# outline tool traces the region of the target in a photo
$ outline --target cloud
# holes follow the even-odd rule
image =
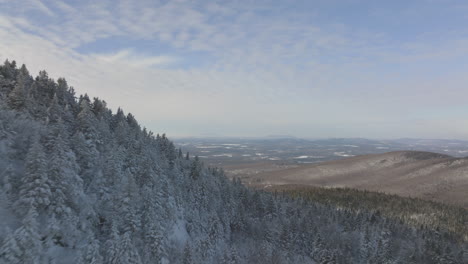
[[[320,16],[331,17],[316,2],[313,11],[310,5],[289,10],[280,2],[264,1],[247,2],[225,1],[79,1],[72,4],[57,0],[37,2],[32,1],[26,6],[0,0],[0,59],[15,59],[20,63],[26,63],[33,74],[45,68],[53,78],[64,77],[80,92],[103,98],[114,108],[121,106],[133,113],[148,127],[159,132],[163,125],[168,125],[168,132],[177,135],[200,134],[216,130],[218,134],[235,135],[256,135],[286,133],[289,128],[300,136],[326,136],[327,131],[335,136],[366,136],[375,133],[405,136],[405,132],[423,131],[425,127],[441,130],[439,121],[428,115],[419,116],[427,121],[412,125],[405,115],[422,107],[446,107],[452,104],[464,104],[463,98],[468,96],[463,85],[468,81],[463,67],[456,69],[441,64],[452,65],[468,52],[462,28],[448,32],[423,32],[409,39],[398,39],[392,31],[364,29],[359,25],[323,20]],[[464,128],[456,128],[459,135]],[[444,37],[435,41],[437,35]],[[319,132],[313,126],[320,127]]]
[[[55,14],[43,1],[39,0],[29,0],[19,1],[3,0],[5,1],[0,1],[0,4],[2,4],[2,9],[10,11],[10,10],[14,10],[16,14],[24,14],[28,12],[38,12],[44,15],[46,15],[54,18]]]
[[[124,49],[113,53],[107,54],[91,54],[96,60],[105,62],[113,64],[117,63],[122,64],[129,66],[141,68],[146,68],[156,66],[168,66],[177,62],[177,58],[172,56],[165,55],[159,56],[154,56],[136,53],[133,49]]]
[[[43,2],[39,0],[29,0],[29,1],[33,7],[31,7],[40,11],[49,16],[53,16],[55,15]]]

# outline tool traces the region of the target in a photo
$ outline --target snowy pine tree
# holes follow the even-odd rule
[[[21,181],[21,185],[19,188],[19,198],[15,204],[15,208],[21,213],[25,213],[31,209],[43,211],[51,203],[52,194],[50,184],[46,169],[47,165],[43,148],[37,135],[33,140],[33,142],[26,158],[25,173]]]

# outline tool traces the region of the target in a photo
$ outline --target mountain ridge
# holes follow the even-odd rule
[[[468,208],[468,194],[465,190],[468,186],[468,158],[455,158],[445,154],[417,151],[395,151],[381,154],[371,154],[358,156],[332,161],[327,161],[322,163],[302,165],[294,168],[256,174],[248,181],[261,182],[258,186],[265,185],[300,184],[328,187],[348,187],[360,189],[434,200],[461,206]]]

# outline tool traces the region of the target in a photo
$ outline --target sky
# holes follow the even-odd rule
[[[170,137],[197,136],[225,136],[258,137],[270,135],[290,135],[307,138],[354,137],[377,138],[437,138],[468,139],[468,2],[451,0],[376,1],[372,0],[233,0],[229,1],[179,0],[172,1],[124,0],[76,1],[54,0],[0,0],[0,60],[15,60],[20,64],[25,64],[33,75],[45,69],[53,79],[65,77],[78,93],[103,98],[114,111],[119,107],[135,115],[140,124],[157,133],[167,133]]]

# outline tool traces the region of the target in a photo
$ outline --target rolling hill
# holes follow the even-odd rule
[[[295,167],[249,175],[244,181],[254,186],[263,187],[273,185],[308,185],[326,187],[346,187],[387,193],[433,200],[468,207],[468,162],[467,158],[456,158],[446,155],[428,152],[408,151],[397,151],[380,154],[375,154],[358,156],[345,159],[314,164],[304,164]]]

